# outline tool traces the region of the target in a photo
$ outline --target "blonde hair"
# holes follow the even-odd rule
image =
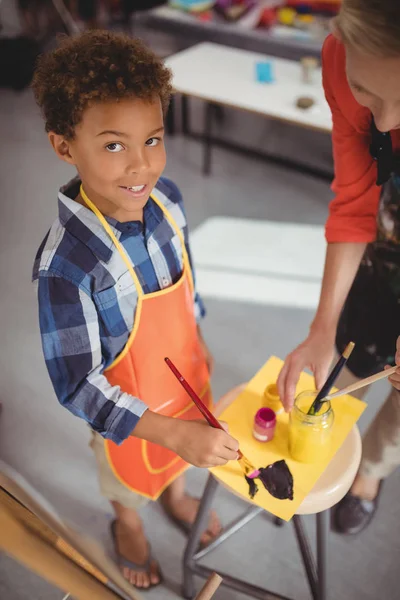
[[[352,46],[368,54],[383,57],[391,57],[400,55],[400,0],[343,0],[339,14],[334,20],[334,26],[338,31],[344,43]]]

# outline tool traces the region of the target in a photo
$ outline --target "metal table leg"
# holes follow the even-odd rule
[[[193,570],[194,562],[193,558],[197,550],[201,535],[206,525],[214,496],[219,484],[215,478],[210,474],[202,497],[196,519],[191,529],[183,559],[183,587],[182,591],[183,597],[189,600],[194,597],[194,581]]]
[[[172,136],[175,134],[175,106],[176,102],[175,97],[171,97],[171,99],[166,118],[166,128],[169,135]]]
[[[190,134],[189,111],[189,100],[188,96],[182,94],[181,99],[181,114],[182,124],[181,122],[183,136],[184,135],[188,135]]]
[[[317,574],[318,572],[317,581],[317,600],[327,600],[327,562],[328,542],[327,544],[329,529],[329,518],[330,510],[319,512],[316,516],[317,520]]]
[[[205,109],[205,117],[204,140],[204,145],[203,168],[203,174],[207,176],[210,174],[211,168],[211,160],[212,138],[211,139],[212,120],[214,111],[214,107],[212,103],[207,103]]]

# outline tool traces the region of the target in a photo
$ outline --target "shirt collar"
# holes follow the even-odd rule
[[[114,246],[113,242],[96,215],[88,208],[75,201],[76,196],[78,195],[81,182],[78,176],[76,177],[60,189],[58,196],[59,219],[61,223],[72,235],[83,243],[101,260],[106,263],[110,260],[114,250]],[[154,202],[147,202],[144,213],[146,226],[146,230],[153,230],[162,218]],[[130,233],[129,224],[121,223],[110,217],[105,218],[112,228],[117,238],[120,238],[121,233]],[[156,194],[157,191],[155,187],[151,194]]]

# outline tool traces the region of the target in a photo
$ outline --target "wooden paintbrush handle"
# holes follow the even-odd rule
[[[205,585],[196,598],[196,600],[210,600],[214,595],[214,594],[219,587],[223,579],[217,574],[213,573],[207,581]]]
[[[327,396],[326,395],[326,400],[331,400],[337,397],[351,393],[366,386],[374,383],[382,379],[389,377],[394,374],[399,367],[395,366],[388,369],[386,369],[374,375],[367,378],[361,380]]]

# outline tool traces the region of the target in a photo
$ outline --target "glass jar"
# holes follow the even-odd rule
[[[276,414],[280,414],[283,410],[283,406],[280,400],[279,394],[278,393],[278,389],[276,384],[271,384],[266,387],[264,394],[264,400],[263,405],[268,408],[272,409]]]
[[[289,450],[292,458],[300,462],[307,463],[315,463],[320,461],[325,458],[329,451],[330,447],[331,434],[334,421],[334,414],[331,405],[329,401],[324,402],[320,410],[317,415],[309,415],[307,414],[317,394],[315,391],[304,391],[296,397],[294,406],[290,414],[289,423]]]

